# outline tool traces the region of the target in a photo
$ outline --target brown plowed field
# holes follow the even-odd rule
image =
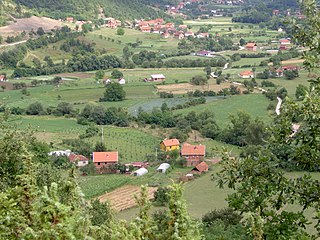
[[[41,27],[46,31],[48,31],[56,27],[61,27],[63,22],[45,17],[39,17],[33,16],[29,18],[27,18],[15,19],[15,22],[13,22],[9,25],[8,26],[0,27],[0,34],[7,35],[12,34],[16,35],[16,34],[24,31],[29,32],[32,30],[36,31],[39,27]]]
[[[124,186],[113,191],[105,194],[99,197],[98,198],[100,202],[110,201],[112,207],[117,211],[121,211],[126,209],[131,208],[137,205],[135,201],[134,195],[140,196],[139,195],[141,189],[139,186],[127,185]],[[148,192],[148,199],[150,200],[154,199],[154,194],[157,189],[156,187],[149,187],[147,188]]]
[[[217,92],[223,89],[224,88],[229,88],[231,84],[232,85],[236,85],[235,84],[228,82],[221,83],[220,85],[216,84],[214,80],[209,80],[209,84],[199,86],[193,85],[189,83],[174,84],[164,85],[157,85],[157,88],[158,92],[169,92],[175,94],[185,94],[189,92],[192,92],[196,90],[204,91],[208,91],[211,90]],[[245,90],[245,86],[238,85],[241,91]]]

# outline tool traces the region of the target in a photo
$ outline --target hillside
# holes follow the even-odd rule
[[[155,1],[133,0],[93,0],[91,1],[81,0],[14,0],[15,4],[20,4],[31,9],[35,9],[40,12],[43,12],[47,15],[54,18],[64,18],[68,16],[72,16],[78,19],[85,19],[94,17],[98,15],[99,9],[103,9],[106,16],[110,16],[122,19],[144,18],[161,17],[165,16],[165,13],[152,7],[148,4],[154,5]]]

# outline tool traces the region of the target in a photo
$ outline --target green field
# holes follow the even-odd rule
[[[114,150],[119,151],[119,160],[121,163],[125,163],[137,161],[146,161],[146,156],[151,154],[155,155],[156,148],[159,148],[159,144],[162,139],[156,137],[144,132],[139,129],[127,128],[121,128],[117,127],[105,126],[103,130],[104,132],[104,142],[108,150]],[[101,138],[95,137],[97,138],[90,139],[94,142],[98,141]]]
[[[269,105],[269,101],[266,97],[261,94],[254,94],[226,97],[228,98],[218,101],[213,101],[206,104],[199,105],[197,106],[191,107],[187,109],[175,110],[176,113],[186,114],[191,111],[200,112],[205,110],[209,110],[215,113],[216,120],[219,126],[226,126],[229,121],[227,121],[230,114],[235,114],[239,111],[243,111],[249,113],[253,117],[259,117],[268,124],[271,120],[271,119],[267,111],[267,106]]]

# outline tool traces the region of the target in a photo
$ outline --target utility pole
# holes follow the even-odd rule
[[[102,127],[101,141],[103,144],[104,142],[104,127]]]

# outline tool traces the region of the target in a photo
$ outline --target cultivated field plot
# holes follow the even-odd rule
[[[121,211],[126,209],[131,208],[137,205],[135,200],[135,196],[139,196],[141,189],[139,186],[130,185],[126,185],[124,186],[119,188],[111,192],[105,194],[97,198],[102,202],[109,201],[111,204],[112,208],[113,208],[117,211]],[[149,200],[153,200],[154,198],[154,194],[158,188],[154,187],[148,187],[147,190],[148,194],[148,198]]]
[[[105,144],[108,150],[119,151],[119,161],[122,163],[127,163],[137,161],[145,161],[147,155],[155,154],[156,149],[159,145],[161,139],[152,135],[145,133],[138,129],[127,128],[123,128],[108,126],[104,126],[104,138]],[[92,138],[93,144],[100,139],[99,137]]]
[[[0,34],[3,35],[17,34],[17,33],[25,31],[28,32],[32,30],[35,30],[41,27],[46,31],[48,31],[56,27],[61,27],[62,23],[60,21],[52,19],[46,17],[42,17],[32,16],[31,18],[27,18],[15,19],[15,22],[10,24],[10,25],[2,27],[0,27]]]
[[[189,83],[176,84],[164,85],[157,85],[157,88],[158,92],[169,92],[175,94],[185,94],[189,92],[192,92],[196,90],[205,91],[209,91],[209,90],[217,92],[223,89],[224,88],[229,88],[232,83],[222,83],[219,85],[215,83],[215,80],[209,80],[209,84],[199,86],[193,85]],[[237,86],[239,87],[241,91],[245,90],[245,86]]]

